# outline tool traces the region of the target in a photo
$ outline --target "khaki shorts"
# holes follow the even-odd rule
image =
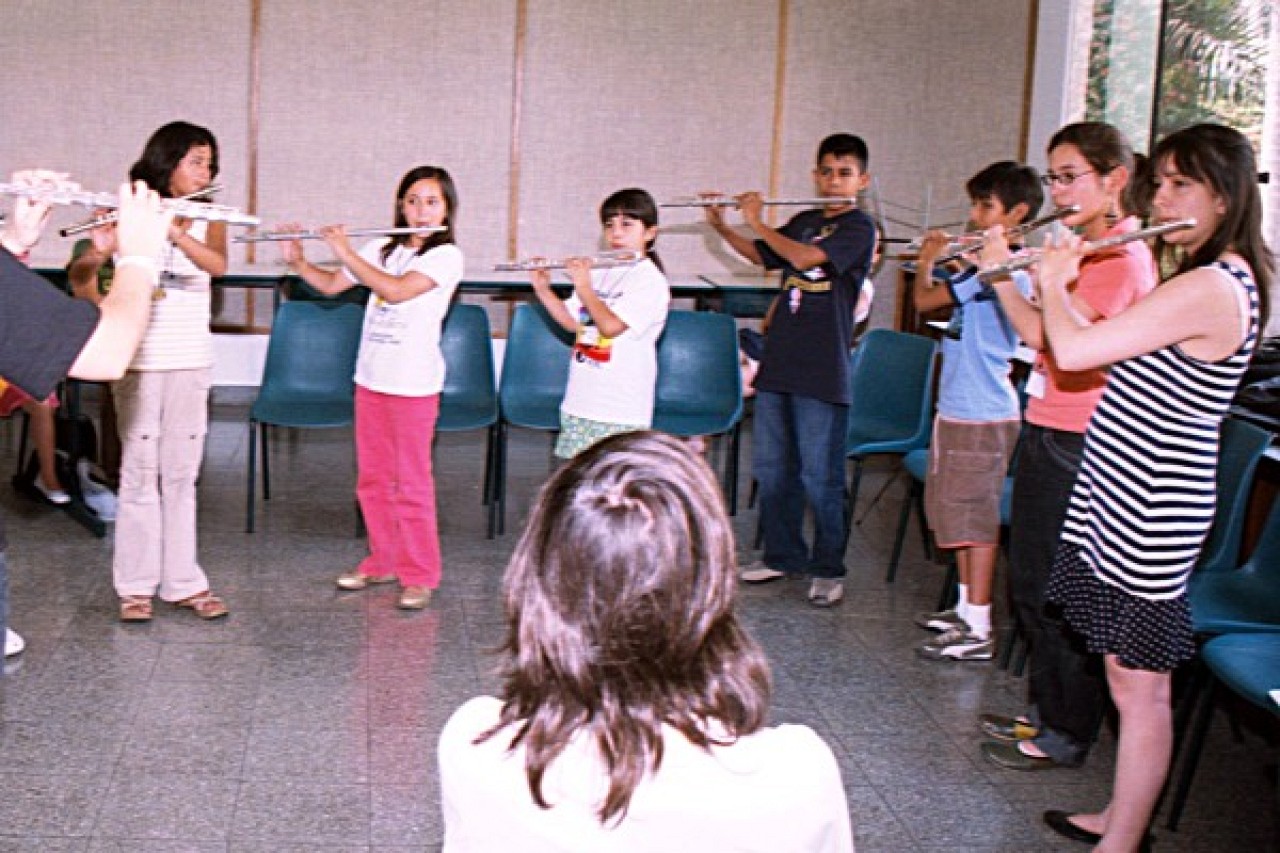
[[[1020,421],[973,422],[952,420],[939,417],[935,419],[925,491],[926,515],[939,547],[950,548],[999,544],[1000,528],[1000,501],[1010,462],[1021,428]]]

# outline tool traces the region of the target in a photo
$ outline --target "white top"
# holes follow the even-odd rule
[[[438,743],[446,852],[518,850],[527,853],[673,851],[759,851],[763,853],[853,850],[851,824],[839,770],[831,750],[809,727],[789,725],[766,729],[709,752],[692,745],[674,729],[664,729],[664,758],[656,776],[647,777],[635,790],[627,815],[620,825],[601,826],[596,812],[607,788],[607,779],[590,744],[576,740],[548,769],[543,782],[543,796],[552,807],[545,810],[534,804],[525,773],[523,747],[509,753],[509,736],[504,732],[476,746],[472,741],[497,722],[501,706],[498,698],[473,697],[452,715]]]
[[[128,369],[136,371],[155,371],[211,368],[214,362],[212,336],[209,326],[211,317],[211,276],[197,265],[172,242],[166,241],[155,259],[159,275],[148,326]],[[201,242],[206,238],[208,221],[196,220],[191,223],[188,234]]]
[[[651,425],[657,376],[656,346],[665,324],[670,298],[670,289],[666,277],[650,259],[633,265],[591,271],[593,291],[628,328],[615,339],[602,337],[575,294],[565,301],[565,308],[580,321],[567,387],[561,408],[567,414],[597,422],[643,426]]]
[[[396,396],[419,397],[441,393],[445,377],[445,367],[440,348],[441,326],[463,273],[463,254],[455,244],[444,244],[419,255],[405,245],[397,246],[384,264],[381,259],[381,249],[391,238],[383,237],[366,244],[359,253],[364,260],[392,275],[400,276],[415,271],[429,277],[438,286],[403,302],[392,304],[373,294],[368,302],[354,379],[357,384],[372,391]],[[352,282],[360,280],[350,270],[343,269]]]

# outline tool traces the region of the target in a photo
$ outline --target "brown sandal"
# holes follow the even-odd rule
[[[151,598],[144,596],[121,596],[119,617],[122,622],[147,622],[151,620],[153,615]]]
[[[229,612],[224,602],[218,597],[206,589],[205,591],[173,603],[178,607],[192,609],[198,617],[204,620],[211,620],[226,616]]]

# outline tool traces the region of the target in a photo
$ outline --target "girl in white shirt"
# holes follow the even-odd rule
[[[770,689],[768,663],[733,611],[737,580],[732,532],[714,472],[680,440],[650,430],[604,438],[560,469],[543,488],[505,574],[504,597],[507,628],[503,684],[498,697],[475,697],[454,713],[441,734],[439,752],[446,851],[639,851],[643,850],[852,851],[848,808],[836,760],[824,742],[805,725],[765,727]]]
[[[356,369],[356,442],[358,469],[357,494],[369,533],[370,555],[358,566],[336,578],[339,588],[358,591],[372,584],[399,581],[401,589],[397,604],[402,609],[425,609],[442,573],[431,453],[445,369],[440,347],[441,326],[463,273],[463,256],[453,239],[458,196],[451,176],[442,167],[422,166],[409,171],[401,180],[395,198],[395,227],[442,226],[445,231],[378,238],[355,252],[341,225],[319,229],[343,267],[335,270],[320,269],[306,260],[300,240],[282,243],[284,257],[312,287],[330,296],[362,283],[373,292],[366,312]]]
[[[575,337],[568,383],[561,407],[561,429],[555,452],[561,458],[570,458],[608,435],[650,427],[657,379],[656,343],[664,328],[670,299],[669,286],[653,247],[657,237],[658,209],[651,195],[642,189],[631,188],[618,191],[606,199],[599,210],[604,240],[610,250],[637,252],[643,259],[639,263],[592,270],[590,258],[571,258],[565,263],[574,288],[569,299],[561,301],[551,289],[549,270],[535,270],[532,275],[533,290],[554,320]]]

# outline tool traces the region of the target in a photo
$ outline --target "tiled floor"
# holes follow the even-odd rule
[[[338,593],[332,578],[362,557],[363,541],[353,538],[353,466],[349,431],[283,434],[273,450],[274,498],[259,510],[258,533],[244,534],[245,409],[216,405],[201,489],[201,561],[233,614],[220,624],[199,623],[191,613],[161,607],[153,624],[118,624],[109,574],[110,541],[93,539],[60,513],[0,489],[11,540],[12,623],[30,644],[0,683],[0,851],[342,851],[436,849],[442,834],[433,746],[445,718],[464,699],[493,687],[491,648],[501,632],[496,591],[520,518],[548,467],[546,436],[514,431],[509,534],[486,542],[480,496],[482,436],[443,435],[436,450],[446,579],[426,613],[407,615],[393,609],[394,590]],[[1084,849],[1053,837],[1039,822],[1042,809],[1099,807],[1109,783],[1114,743],[1108,733],[1085,768],[1019,775],[986,765],[978,752],[977,711],[1019,709],[1023,682],[989,664],[935,664],[915,659],[911,646],[924,638],[909,618],[935,601],[942,569],[923,560],[914,530],[897,584],[882,579],[902,488],[896,486],[851,537],[847,600],[831,612],[809,608],[798,582],[743,590],[741,609],[770,656],[776,679],[775,721],[809,723],[830,743],[840,760],[860,851],[1007,851]],[[1219,715],[1181,831],[1158,830],[1158,850],[1275,850],[1275,746],[1249,725],[1238,743]],[[0,471],[12,471],[17,429],[0,423]],[[749,541],[755,513],[744,510],[736,519],[741,540]]]

